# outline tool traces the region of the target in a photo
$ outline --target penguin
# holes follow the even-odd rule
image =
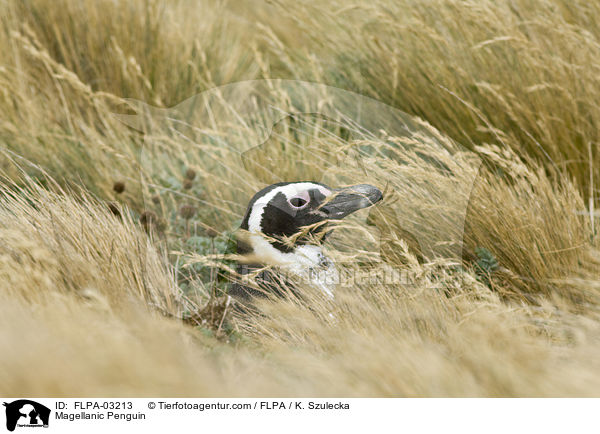
[[[324,252],[322,243],[332,230],[328,226],[328,222],[341,219],[358,210],[369,207],[382,200],[384,194],[377,188],[366,183],[343,188],[333,189],[319,182],[304,181],[302,182],[285,182],[273,184],[257,192],[250,201],[240,227],[243,236],[238,237],[238,255],[245,259],[239,262],[236,272],[242,280],[232,283],[228,294],[243,305],[249,305],[257,297],[267,297],[269,293],[275,296],[282,297],[291,290],[294,296],[302,297],[293,286],[288,285],[284,275],[289,274],[306,279],[330,298],[333,298],[335,286],[338,280],[338,270],[334,263]],[[250,286],[243,278],[250,274],[255,274],[255,281],[258,286]]]

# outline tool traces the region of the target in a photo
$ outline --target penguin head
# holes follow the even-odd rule
[[[357,210],[371,206],[382,199],[382,192],[374,186],[363,184],[337,189],[333,189],[323,184],[314,182],[289,182],[273,184],[256,193],[251,200],[240,228],[251,233],[264,235],[272,246],[284,253],[292,252],[297,245],[307,244],[310,240],[322,240],[327,233],[327,222],[331,220],[339,220]],[[302,236],[290,238],[297,234]]]

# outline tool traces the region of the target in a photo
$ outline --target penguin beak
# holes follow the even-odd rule
[[[382,192],[377,188],[371,185],[365,184],[360,184],[354,186],[333,190],[332,198],[321,206],[320,210],[327,214],[329,219],[341,219],[358,210],[371,206],[383,198]]]

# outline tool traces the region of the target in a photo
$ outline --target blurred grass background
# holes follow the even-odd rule
[[[454,1],[450,0],[345,2],[275,1],[256,3],[217,1],[0,0],[0,165],[3,175],[0,203],[0,345],[10,349],[0,359],[0,391],[6,395],[191,395],[512,396],[599,395],[600,335],[598,265],[599,91],[600,5],[576,0]],[[407,229],[427,238],[427,227],[444,227],[444,219],[421,209],[425,192],[406,185],[406,179],[429,180],[440,196],[452,194],[453,181],[467,176],[472,167],[452,167],[452,175],[432,177],[430,168],[382,140],[372,139],[368,145],[390,157],[384,164],[372,157],[365,181],[403,192],[394,218],[381,206],[382,221],[389,229],[385,260],[421,276],[417,289],[361,284],[341,290],[334,307],[317,299],[311,309],[288,302],[265,307],[271,314],[238,327],[222,324],[223,304],[210,295],[227,287],[215,268],[206,265],[214,254],[230,252],[232,235],[251,195],[265,184],[230,162],[254,133],[241,125],[233,134],[214,124],[201,126],[233,147],[198,139],[191,146],[164,130],[154,131],[151,147],[140,133],[117,119],[113,113],[132,113],[131,98],[162,108],[172,107],[197,93],[236,81],[278,78],[317,82],[369,96],[422,120],[422,129],[449,146],[465,148],[484,161],[470,198],[461,257],[429,258],[420,264],[411,253],[405,225],[424,215],[430,219]],[[141,158],[142,149],[157,163],[150,174]],[[332,311],[339,322],[331,325],[327,314]],[[39,354],[44,354],[46,366],[38,367]],[[289,178],[302,177],[290,166]],[[332,141],[334,154],[344,144]],[[409,171],[398,161],[412,161]],[[340,244],[353,245],[350,234]]]

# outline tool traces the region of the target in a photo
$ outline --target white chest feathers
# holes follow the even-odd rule
[[[333,298],[333,293],[335,288],[339,282],[339,273],[333,261],[325,255],[321,246],[309,245],[303,245],[296,247],[293,252],[285,253],[280,251],[271,245],[268,241],[258,234],[252,234],[250,240],[254,252],[262,261],[265,265],[276,266],[285,273],[287,272],[301,278],[303,281],[320,290],[329,297]]]
[[[319,289],[328,296],[332,298],[334,297],[333,291],[339,282],[339,273],[333,261],[324,254],[320,246],[305,245],[297,247],[293,254],[297,260],[292,264],[282,267],[299,276],[311,285]]]

